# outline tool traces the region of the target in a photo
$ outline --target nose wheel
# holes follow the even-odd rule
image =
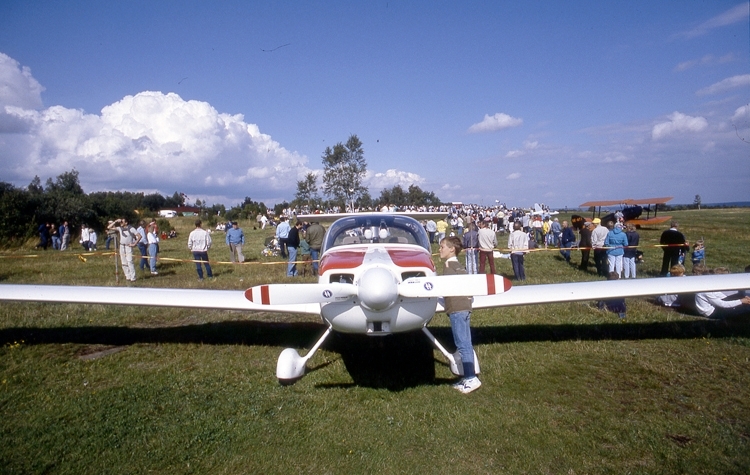
[[[290,348],[285,349],[280,355],[277,364],[277,369],[276,374],[280,384],[285,385],[292,384],[305,375],[306,363],[320,347],[333,330],[329,327],[326,331],[316,343],[308,352],[304,357],[300,356],[296,349]]]

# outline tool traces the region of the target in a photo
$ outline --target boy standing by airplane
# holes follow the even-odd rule
[[[479,388],[482,384],[475,372],[474,353],[471,339],[470,324],[470,319],[472,308],[471,297],[445,297],[445,310],[450,320],[455,343],[462,360],[463,376],[453,387],[463,393],[467,394]],[[444,275],[452,275],[467,274],[466,270],[460,263],[457,257],[462,248],[461,240],[455,236],[451,236],[439,241],[439,251],[441,259],[445,260],[445,268]]]

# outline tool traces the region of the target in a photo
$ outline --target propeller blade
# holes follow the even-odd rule
[[[468,275],[460,275],[416,277],[405,280],[399,286],[399,295],[406,297],[444,297],[467,296],[478,296],[498,294],[508,291],[511,287],[511,282],[502,276],[493,274],[472,274]]]
[[[327,303],[344,300],[357,295],[357,287],[351,284],[335,283],[328,284],[276,284],[262,285],[249,288],[245,292],[246,299],[252,302],[263,305],[277,305]]]

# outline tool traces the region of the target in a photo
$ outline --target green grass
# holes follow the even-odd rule
[[[631,473],[750,473],[750,323],[746,320],[714,323],[655,307],[646,299],[628,299],[628,317],[624,322],[586,302],[477,311],[472,315],[476,348],[481,363],[483,388],[467,397],[450,388],[452,376],[437,352],[429,365],[435,374],[416,379],[407,369],[423,366],[424,337],[411,335],[398,339],[332,338],[308,364],[309,373],[293,386],[280,386],[275,378],[276,358],[284,347],[309,348],[324,329],[315,317],[182,309],[3,303],[0,312],[0,473],[562,473],[566,474]],[[132,285],[115,281],[113,257],[94,255],[82,262],[75,253],[36,253],[30,246],[0,254],[0,280],[4,283],[36,283],[90,285]],[[274,231],[253,230],[251,223],[241,223],[248,236],[247,265],[214,264],[216,280],[199,282],[191,262],[160,261],[160,276],[140,276],[134,286],[240,289],[266,282],[288,282],[282,265],[260,255],[263,239]],[[708,266],[726,266],[737,272],[750,263],[749,210],[675,211],[689,240],[706,239]],[[528,284],[598,279],[568,266],[553,252],[537,252],[527,257]],[[162,243],[162,257],[189,260],[186,242],[190,219],[174,220],[180,237]],[[661,250],[645,247],[646,261],[638,270],[641,276],[659,273]],[[441,341],[452,346],[448,318],[437,314],[430,327]],[[643,245],[657,244],[661,228],[640,230]],[[227,260],[228,252],[220,241],[210,253],[212,260]],[[498,259],[498,272],[511,276],[510,261]]]

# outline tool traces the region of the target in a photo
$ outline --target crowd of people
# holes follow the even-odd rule
[[[470,274],[497,273],[495,258],[500,257],[511,260],[514,278],[519,281],[527,280],[524,259],[529,252],[542,247],[557,249],[565,262],[587,272],[592,254],[595,271],[599,276],[609,279],[636,279],[637,265],[644,255],[639,248],[640,236],[635,226],[625,223],[621,213],[603,224],[599,218],[570,223],[566,220],[560,222],[546,206],[536,204],[532,212],[499,204],[490,207],[458,204],[435,207],[384,207],[385,211],[445,212],[445,219],[422,221],[431,244],[439,244],[449,237],[457,239],[464,253],[464,269]],[[325,228],[318,222],[302,222],[294,217],[300,210],[287,209],[290,219],[283,215],[271,221],[265,214],[258,215],[257,221],[261,230],[270,223],[275,224],[275,238],[281,257],[288,259],[284,275],[292,277],[309,273],[316,277]],[[160,239],[168,237],[160,234],[155,221],[141,221],[132,227],[125,218],[108,222],[105,246],[108,250],[113,242],[118,251],[127,280],[136,281],[133,249],[138,249],[140,256],[138,267],[144,272],[158,275],[157,260]],[[689,255],[696,275],[713,272],[705,268],[705,243],[700,239],[691,246],[679,228],[679,223],[673,221],[659,238],[663,254],[660,276],[684,275],[684,265]],[[202,228],[202,221],[198,220],[188,238],[188,248],[192,254],[199,280],[214,277],[207,255],[212,243],[211,232]],[[39,242],[36,248],[62,250],[70,249],[71,232],[68,221],[56,226],[49,222],[39,226]],[[244,263],[245,234],[235,220],[217,225],[217,231],[224,231],[231,263]],[[723,315],[723,310],[714,313],[707,310],[707,302],[715,302],[715,298],[696,297],[702,304],[692,305],[665,297],[659,301],[668,306],[680,306],[702,316]],[[97,251],[98,241],[96,230],[84,224],[81,228],[79,243],[84,251]],[[602,302],[601,307],[624,316],[624,302]],[[750,302],[745,296],[730,300],[734,313],[742,311]],[[498,235],[507,234],[507,246],[499,251]],[[573,262],[572,250],[580,251],[580,263]]]

